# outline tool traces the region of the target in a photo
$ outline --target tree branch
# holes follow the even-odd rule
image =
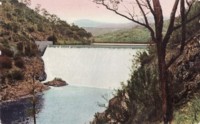
[[[179,2],[179,0],[176,0],[173,7],[170,17],[170,22],[168,27],[167,32],[163,40],[164,45],[166,46],[166,45],[169,41],[169,40],[174,28],[175,17]]]
[[[188,6],[188,8],[185,14],[186,16],[187,17],[192,7],[195,2],[195,0],[193,0],[190,4],[188,0],[186,0],[186,2]]]
[[[105,4],[104,0],[101,1],[103,2],[99,3],[97,2],[95,3],[103,5],[105,7],[107,7],[105,8],[117,14],[118,15],[119,15],[127,19],[136,23],[145,27],[146,27],[146,24],[145,24],[134,19],[133,16],[131,18],[121,13],[116,10],[111,8],[106,4]]]
[[[151,5],[149,0],[146,0],[148,6],[153,16],[155,16],[155,13]]]
[[[138,5],[142,8],[140,8],[142,13],[143,13],[143,17],[145,18],[145,22],[147,23],[143,23],[133,18],[135,17],[130,13],[128,13],[130,17],[127,16],[119,12],[115,9],[110,8],[107,4],[105,4],[104,0],[101,0],[101,2],[97,2],[96,0],[96,4],[100,4],[104,6],[105,7],[107,7],[105,8],[115,13],[116,14],[121,16],[127,19],[140,25],[147,28],[149,30],[152,37],[152,40],[155,41],[157,41],[155,39],[155,35],[154,31],[150,26],[148,22],[148,20],[145,13],[144,12],[144,11],[141,6],[142,5]],[[136,1],[139,2],[138,0]]]
[[[143,8],[142,7],[139,1],[137,0],[136,0],[137,4],[140,9],[140,11],[141,11],[146,24],[146,28],[148,28],[149,32],[150,30],[151,36],[153,41],[155,41],[155,35],[153,30],[150,26],[146,15]]]
[[[194,16],[190,19],[185,22],[188,23],[194,20],[199,17],[200,17],[200,13],[198,13],[198,14]],[[177,30],[177,29],[181,28],[182,25],[181,24],[179,25],[175,25],[177,26],[173,28],[173,30]]]
[[[146,15],[143,8],[142,7],[139,1],[137,0],[136,1],[138,6],[140,10],[141,11],[145,21],[146,25],[149,26],[149,23]]]

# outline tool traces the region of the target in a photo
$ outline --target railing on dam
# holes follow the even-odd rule
[[[143,49],[148,48],[146,47],[150,44],[94,44],[90,45],[48,45],[48,47],[53,48],[124,48],[122,49],[126,48],[131,49],[129,48],[136,49]]]

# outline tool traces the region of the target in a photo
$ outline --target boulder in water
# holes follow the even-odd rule
[[[60,78],[53,78],[55,79],[46,83],[43,84],[50,86],[59,87],[60,87],[68,85],[66,82],[67,81],[65,81]]]

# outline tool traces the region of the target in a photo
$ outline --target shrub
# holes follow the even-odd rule
[[[37,27],[38,31],[40,32],[44,32],[45,30],[44,31],[44,26],[42,24],[38,24]]]
[[[2,55],[10,57],[13,57],[14,54],[13,51],[12,51],[7,48],[3,48],[1,49]]]
[[[3,38],[5,39],[1,40],[2,43],[4,47],[9,48],[10,48],[9,44],[8,39]]]
[[[9,57],[5,56],[0,56],[0,68],[3,68],[8,69],[12,68],[12,61]]]
[[[27,30],[31,33],[35,31],[35,28],[33,27],[28,27]]]
[[[12,29],[13,32],[17,33],[20,29],[19,24],[15,23],[17,22],[12,22],[14,23],[11,23]]]
[[[12,27],[10,23],[5,24],[7,23],[3,24],[3,27],[8,30],[12,30]]]
[[[7,18],[10,20],[12,19],[12,15],[10,13],[6,13]]]
[[[5,36],[9,36],[10,34],[10,32],[6,31],[5,32],[4,30],[0,32],[0,35],[1,37]]]
[[[22,58],[20,57],[16,57],[15,60],[15,66],[19,68],[24,68],[24,62]]]
[[[12,70],[8,76],[10,78],[14,80],[23,80],[24,79],[24,75],[22,71],[18,70],[13,70],[13,72]]]
[[[25,55],[31,57],[32,56],[36,56],[38,53],[37,45],[34,43],[28,42],[30,43],[26,43],[25,51]]]
[[[20,41],[17,45],[17,49],[20,51],[23,51],[23,43],[21,42]]]

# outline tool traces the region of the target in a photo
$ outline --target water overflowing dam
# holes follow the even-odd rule
[[[71,85],[85,86],[89,87],[106,88],[116,88],[120,86],[120,82],[126,81],[129,77],[131,70],[133,55],[135,54],[139,47],[121,46],[65,46],[51,46],[47,47],[46,51],[43,57],[47,74],[47,81],[52,80],[55,76],[63,79]]]

